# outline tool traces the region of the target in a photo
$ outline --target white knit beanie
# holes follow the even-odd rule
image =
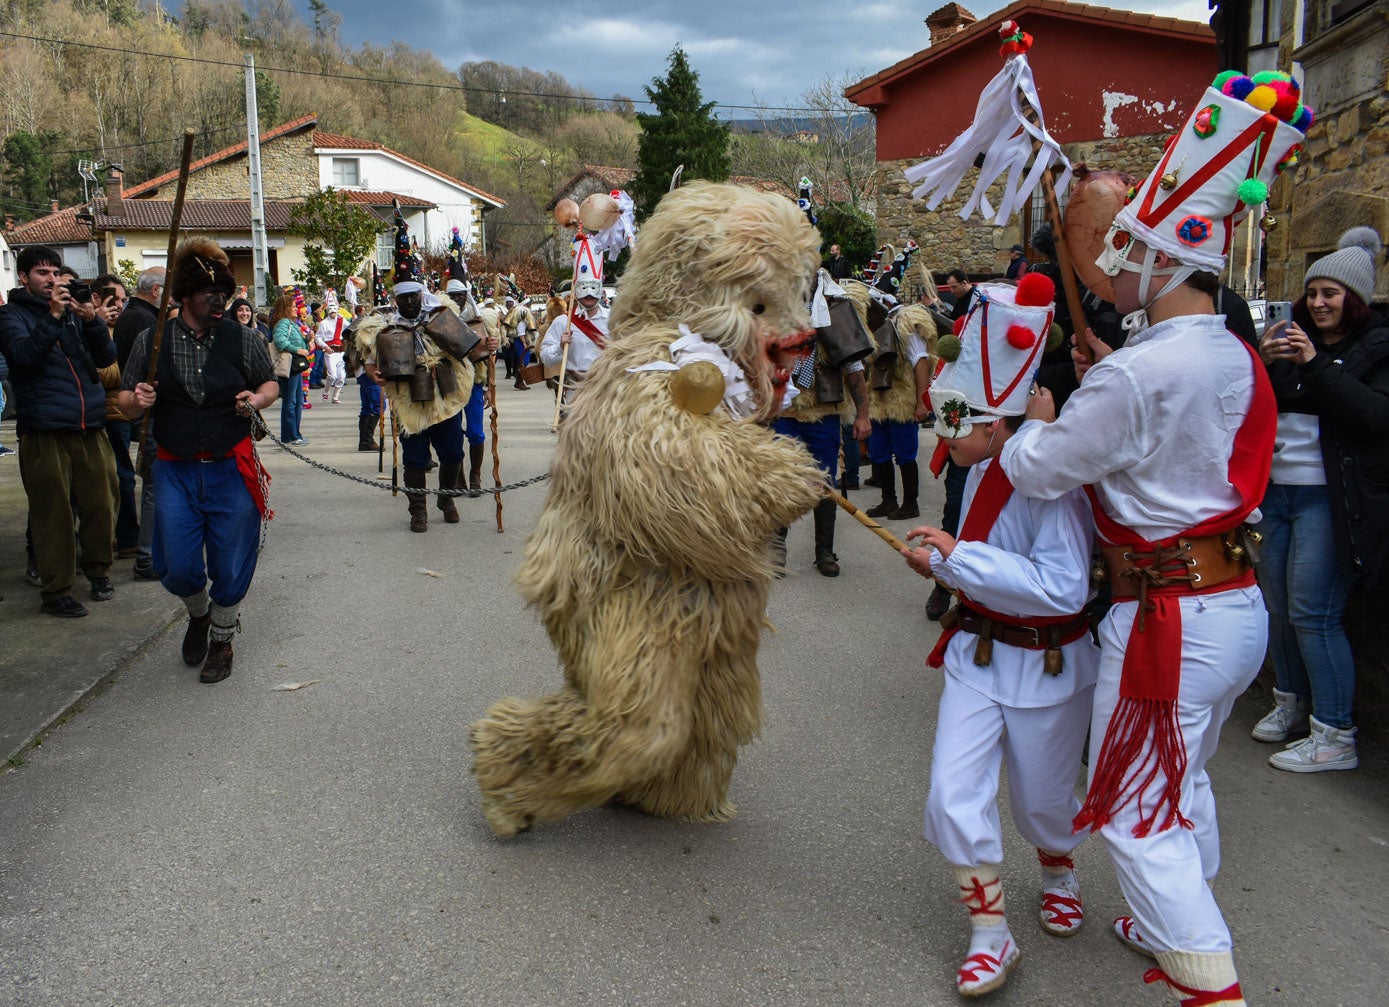
[[[1314,279],[1323,278],[1338,282],[1354,293],[1368,306],[1372,301],[1376,283],[1376,266],[1383,248],[1379,235],[1372,227],[1360,226],[1346,231],[1338,241],[1338,251],[1315,261],[1305,273],[1304,288]]]

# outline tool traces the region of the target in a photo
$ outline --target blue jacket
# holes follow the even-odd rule
[[[8,362],[16,407],[17,431],[21,434],[35,432],[83,431],[103,428],[107,399],[96,370],[116,362],[115,348],[105,323],[98,319],[85,323],[70,311],[57,320],[49,312],[49,303],[22,290],[15,291],[9,303],[0,307],[0,351]]]

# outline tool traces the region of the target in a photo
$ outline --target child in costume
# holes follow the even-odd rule
[[[1003,844],[996,798],[1001,762],[1008,759],[1011,815],[1021,835],[1037,848],[1042,879],[1041,925],[1051,934],[1068,937],[1080,928],[1084,914],[1070,854],[1080,841],[1070,823],[1081,807],[1076,792],[1099,658],[1083,610],[1088,597],[1094,528],[1085,494],[1078,490],[1047,502],[1016,493],[996,458],[1021,421],[1051,323],[1055,287],[1041,274],[1024,277],[1017,286],[984,284],[958,336],[942,337],[938,350],[947,362],[928,390],[937,428],[956,464],[970,466],[959,540],[939,529],[919,526],[906,537],[922,544],[903,553],[912,569],[958,591],[957,605],[940,621],[945,630],[927,665],[945,668],[925,814],[925,835],[952,864],[972,926],[971,942],[956,979],[960,994],[974,998],[1001,987],[1020,956],[1007,922],[999,873]]]

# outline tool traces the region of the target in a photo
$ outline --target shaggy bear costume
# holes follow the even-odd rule
[[[522,597],[539,611],[564,668],[565,688],[536,699],[505,698],[472,726],[470,739],[484,815],[499,837],[614,799],[664,817],[717,822],[735,814],[727,791],[740,745],[751,741],[760,727],[760,685],[756,657],[773,569],[769,546],[773,532],[807,512],[823,494],[824,478],[798,443],[774,436],[764,425],[781,406],[791,363],[787,351],[809,347],[808,287],[818,264],[819,237],[790,200],[735,186],[695,183],[667,195],[645,225],[611,315],[611,337],[562,426],[547,500],[516,579]],[[681,325],[717,346],[742,369],[750,389],[751,416],[739,421],[721,404],[705,415],[679,407],[672,396],[675,371],[629,369],[670,362]]]

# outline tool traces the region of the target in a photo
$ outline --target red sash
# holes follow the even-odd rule
[[[330,352],[342,352],[343,348],[343,344],[341,336],[343,325],[343,318],[339,316],[336,323],[335,331],[332,338],[327,345]]]
[[[1014,488],[1001,464],[995,458],[982,475],[956,541],[986,541],[1002,510],[1012,496]],[[959,629],[957,625],[944,631],[927,659],[927,667],[942,668],[946,647]],[[967,600],[961,591],[960,600]]]
[[[575,328],[579,329],[600,349],[606,349],[606,337],[593,321],[582,315],[575,313],[570,320]]]
[[[1115,812],[1137,798],[1161,773],[1166,781],[1163,792],[1133,828],[1133,835],[1139,838],[1174,827],[1192,828],[1192,824],[1180,811],[1180,791],[1188,759],[1178,720],[1177,703],[1181,674],[1182,630],[1180,596],[1198,593],[1195,589],[1163,589],[1148,592],[1146,613],[1137,609],[1122,667],[1118,702],[1104,737],[1085,802],[1072,824],[1075,830],[1103,828]],[[1161,541],[1149,542],[1108,516],[1100,506],[1093,487],[1086,486],[1099,534],[1108,542],[1145,552],[1174,545],[1179,537],[1193,538],[1225,533],[1238,527],[1259,504],[1268,484],[1277,419],[1276,402],[1267,374],[1255,351],[1241,340],[1252,359],[1255,385],[1248,414],[1236,434],[1228,467],[1228,479],[1240,498],[1235,508]],[[1218,591],[1248,586],[1253,580],[1246,576],[1216,586]]]

